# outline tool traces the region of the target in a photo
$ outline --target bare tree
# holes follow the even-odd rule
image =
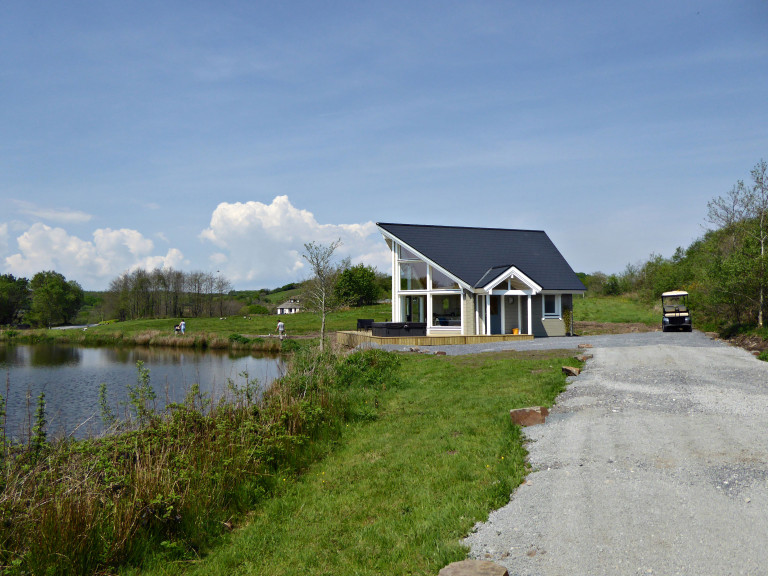
[[[214,291],[218,298],[219,316],[225,316],[225,298],[232,289],[232,285],[230,281],[221,275],[220,274],[215,278],[214,285]]]
[[[324,350],[324,340],[327,315],[341,307],[341,302],[337,299],[335,288],[342,266],[334,263],[334,252],[342,244],[340,238],[328,245],[324,245],[313,242],[303,244],[306,251],[301,255],[310,265],[313,277],[307,281],[303,298],[303,306],[310,311],[321,315],[320,350]]]

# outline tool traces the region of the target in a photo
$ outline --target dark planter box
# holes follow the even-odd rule
[[[389,337],[414,336],[426,336],[426,323],[402,322],[374,322],[372,325],[372,336]]]

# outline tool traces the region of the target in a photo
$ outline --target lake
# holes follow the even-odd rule
[[[156,405],[159,411],[169,402],[181,402],[193,384],[199,384],[201,390],[218,399],[226,390],[229,379],[238,387],[245,384],[244,372],[263,387],[282,374],[283,364],[279,356],[240,354],[224,351],[205,351],[133,347],[129,348],[89,348],[49,344],[0,346],[0,392],[7,402],[7,416],[6,435],[17,439],[26,438],[34,418],[37,398],[41,392],[45,394],[49,438],[69,434],[79,438],[97,434],[102,430],[99,403],[99,388],[102,382],[108,386],[108,400],[113,412],[122,416],[127,398],[126,384],[137,385],[136,361],[143,361],[150,372],[150,382],[157,395]]]

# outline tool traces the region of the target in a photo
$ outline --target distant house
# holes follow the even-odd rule
[[[392,298],[392,322],[426,322],[428,335],[460,335],[530,334],[537,336],[561,336],[566,334],[564,311],[572,310],[573,294],[584,294],[586,288],[544,231],[376,223],[391,250]]]
[[[281,304],[277,308],[277,315],[286,314],[293,314],[301,311],[302,309],[299,299],[293,299],[293,298]]]

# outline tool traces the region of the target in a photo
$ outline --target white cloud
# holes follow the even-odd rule
[[[105,288],[110,280],[127,270],[142,267],[149,269],[157,267],[179,267],[183,260],[182,252],[174,248],[169,249],[165,255],[153,255],[154,245],[138,231],[127,229],[98,229],[94,232],[92,241],[83,240],[70,234],[62,228],[55,228],[36,222],[16,238],[19,252],[5,258],[5,267],[16,275],[30,277],[42,270],[56,270],[69,279],[77,280],[86,289]]]
[[[276,196],[270,205],[255,201],[219,204],[212,214],[210,224],[199,236],[204,240],[209,241],[221,250],[211,259],[231,281],[239,285],[250,283],[252,287],[274,287],[290,282],[302,280],[308,275],[303,257],[304,244],[312,241],[327,244],[340,238],[343,244],[338,251],[339,257],[350,257],[354,264],[361,262],[387,271],[388,263],[388,250],[373,221],[360,224],[319,224],[311,212],[294,207],[286,196]]]
[[[19,208],[19,212],[45,220],[65,224],[73,224],[89,222],[92,218],[92,215],[81,211],[64,208],[42,208],[32,203],[23,201],[17,201]]]

